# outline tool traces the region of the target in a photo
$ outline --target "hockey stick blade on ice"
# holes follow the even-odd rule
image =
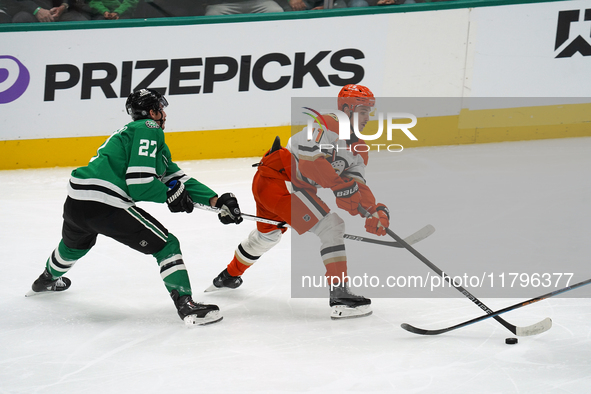
[[[386,232],[406,249],[435,272],[447,282],[489,315],[493,315],[495,313],[490,308],[464,288],[451,282],[450,276],[446,274],[429,260],[413,248],[394,232],[388,228],[385,228]],[[495,315],[490,317],[492,317],[511,332],[518,336],[539,334],[551,328],[551,324],[544,324],[548,319],[527,327],[518,327],[508,322],[498,315]],[[368,217],[369,213],[359,204],[358,209],[363,216]]]
[[[499,315],[543,300],[586,285],[591,284],[591,279],[589,279],[570,286],[524,301],[494,312],[491,314],[484,315],[452,326],[440,329],[435,329],[431,330],[418,328],[406,323],[401,324],[402,328],[410,332],[421,335],[437,335],[455,330]],[[519,328],[522,333],[516,335],[524,336],[537,334],[538,328],[534,326]],[[551,319],[547,318],[538,324],[548,325],[548,328],[543,331],[546,331],[551,327],[552,323]]]
[[[435,232],[435,228],[429,224],[412,234],[403,239],[410,245],[412,245],[430,236]],[[345,239],[393,247],[404,248],[404,246],[397,242],[393,241],[386,241],[349,234],[344,234]],[[284,227],[289,228],[290,226],[285,222],[281,222],[257,216],[241,213],[242,217],[248,220],[256,221],[269,224],[276,225],[280,228]],[[193,203],[196,208],[213,212],[218,213],[222,210],[221,209],[197,203]]]

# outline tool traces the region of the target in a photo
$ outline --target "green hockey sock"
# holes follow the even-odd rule
[[[71,269],[74,264],[90,250],[88,249],[73,249],[66,246],[62,239],[57,248],[52,253],[46,263],[46,267],[53,277],[55,279],[62,276]]]
[[[174,290],[177,290],[180,296],[192,294],[188,273],[184,264],[180,248],[180,244],[177,238],[169,232],[167,244],[162,250],[154,254],[160,267],[160,273],[166,288],[169,293]]]

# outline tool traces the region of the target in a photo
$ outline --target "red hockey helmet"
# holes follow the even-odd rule
[[[338,95],[338,109],[342,111],[345,104],[354,112],[357,106],[361,105],[369,107],[375,107],[375,98],[372,92],[366,87],[361,85],[357,85],[349,84],[342,88]]]

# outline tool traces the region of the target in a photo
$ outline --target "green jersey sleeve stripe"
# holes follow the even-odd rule
[[[126,174],[132,174],[139,173],[139,174],[143,173],[147,173],[156,176],[158,176],[154,167],[140,166],[131,166],[127,169]]]
[[[177,171],[175,172],[167,175],[163,177],[163,182],[166,183],[173,179],[179,180],[184,183],[189,179],[191,178],[182,171]]]
[[[129,185],[147,184],[152,182],[157,177],[144,174],[136,174],[138,175],[130,176],[126,176],[126,184]]]

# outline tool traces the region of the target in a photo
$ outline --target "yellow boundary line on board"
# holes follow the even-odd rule
[[[472,110],[462,109],[458,115],[419,118],[416,126],[410,130],[419,140],[411,141],[400,131],[394,132],[392,141],[388,141],[385,133],[370,144],[400,144],[405,148],[431,146],[483,143],[591,136],[591,104],[574,104],[537,107],[484,110]],[[176,161],[260,156],[269,149],[275,137],[279,134],[284,146],[291,133],[292,126],[180,132],[170,132],[166,134],[166,140]],[[86,164],[107,137],[85,137],[0,141],[0,169],[36,168],[62,166],[81,166]],[[364,132],[369,135],[377,131],[377,121],[371,121]],[[303,126],[293,126],[294,131],[300,131]]]

